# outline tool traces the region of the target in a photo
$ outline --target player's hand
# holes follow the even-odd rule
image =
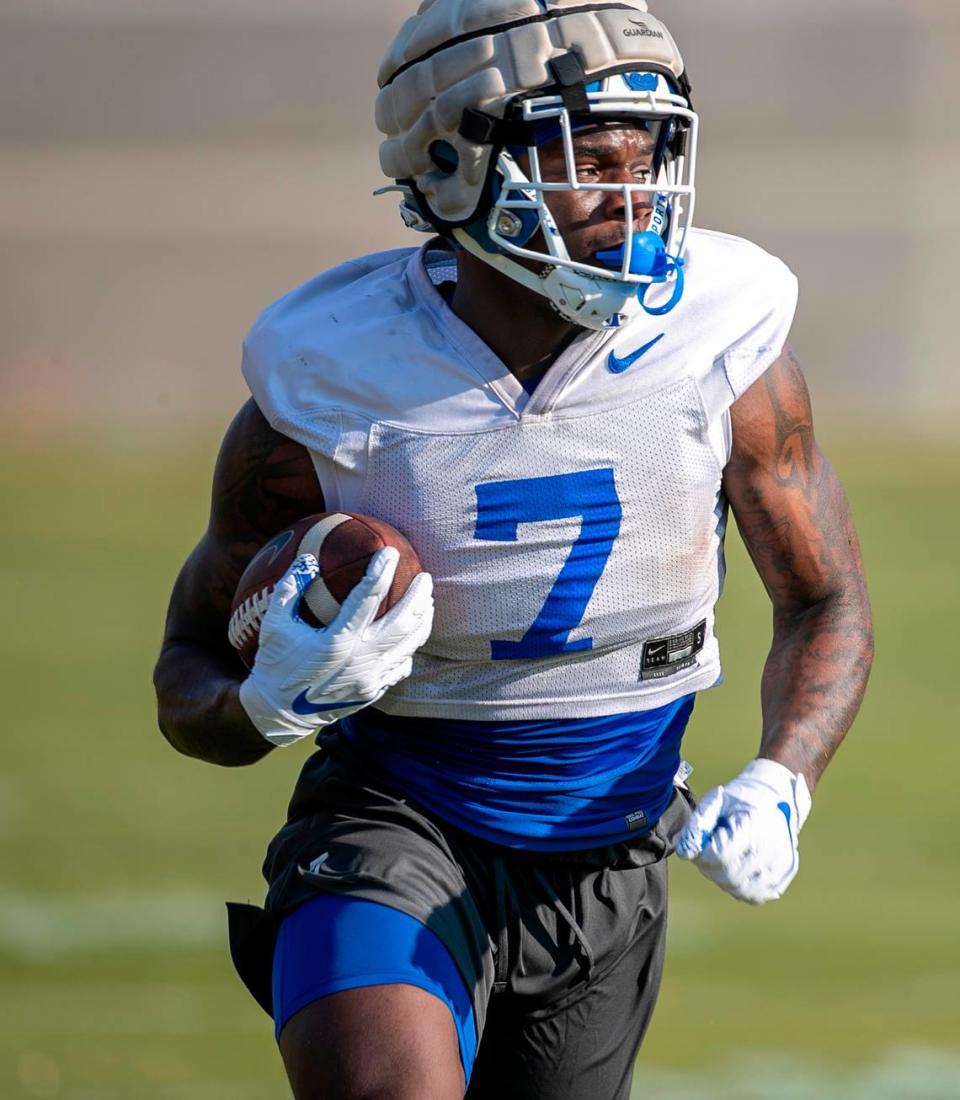
[[[299,617],[302,594],[320,571],[313,555],[300,556],[275,589],[261,626],[259,646],[253,670],[240,687],[240,702],[260,733],[275,745],[286,746],[378,700],[389,688],[411,674],[413,654],[425,643],[431,631],[433,615],[432,578],[427,572],[416,576],[399,602],[378,620],[376,614],[392,583],[399,556],[395,548],[387,547],[373,555],[364,576],[345,599],[337,616],[326,628],[312,627]]]
[[[810,811],[811,799],[804,777],[771,760],[755,759],[731,783],[712,789],[699,803],[679,838],[676,852],[683,858],[693,861],[704,875],[739,900],[758,905],[781,897],[799,870],[798,835]]]

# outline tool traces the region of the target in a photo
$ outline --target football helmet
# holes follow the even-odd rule
[[[404,25],[381,64],[375,121],[385,137],[380,150],[381,168],[402,194],[401,213],[410,227],[441,234],[512,279],[546,297],[565,319],[594,330],[619,326],[641,309],[657,314],[669,312],[682,297],[685,242],[694,214],[698,124],[682,59],[668,29],[650,14],[644,1],[608,2],[573,0],[424,0],[417,14]],[[576,176],[575,132],[610,122],[631,124],[649,132],[653,156],[649,172],[632,182],[580,182]],[[574,260],[547,202],[551,191],[621,192],[625,227],[621,246]],[[544,179],[539,151],[556,140],[561,143],[564,171]],[[637,209],[649,212],[645,229],[635,232]]]

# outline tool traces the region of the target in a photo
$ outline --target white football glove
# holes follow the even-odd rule
[[[755,759],[731,783],[713,789],[700,801],[679,838],[677,852],[681,857],[693,861],[701,872],[735,898],[757,905],[780,898],[799,870],[798,835],[810,811],[811,799],[804,777],[771,760]]]
[[[411,674],[413,653],[425,643],[431,631],[433,615],[432,577],[424,572],[415,577],[401,600],[378,620],[374,617],[393,580],[399,556],[395,548],[385,547],[372,556],[365,575],[349,593],[335,619],[323,629],[310,626],[299,617],[300,597],[319,572],[317,559],[309,553],[298,558],[274,590],[260,629],[259,646],[253,669],[238,691],[241,703],[260,734],[277,746],[287,746],[378,700],[388,689]]]

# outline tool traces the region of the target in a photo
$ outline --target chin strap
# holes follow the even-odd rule
[[[629,274],[648,277],[651,281],[642,285],[637,292],[638,300],[645,311],[652,316],[662,316],[672,311],[680,301],[684,292],[684,258],[669,256],[659,234],[650,230],[634,233],[630,245]],[[662,306],[654,307],[647,305],[645,299],[652,285],[665,283],[674,276],[674,289],[670,300]],[[623,271],[627,242],[615,249],[598,252],[595,257],[599,262],[612,269]]]
[[[463,229],[454,229],[452,236],[455,243],[516,282],[550,301],[556,311],[567,320],[582,327],[597,330],[618,327],[625,318],[628,304],[637,297],[634,286],[622,283],[608,277],[593,277],[546,263],[540,273],[530,270],[498,250],[486,246],[471,233]]]
[[[651,316],[661,316],[674,310],[684,292],[683,258],[669,256],[660,235],[650,230],[634,234],[630,243],[630,274],[651,280],[638,286],[617,280],[615,271],[623,272],[625,244],[616,249],[596,254],[595,261],[610,269],[610,276],[592,276],[548,264],[539,273],[526,268],[492,245],[468,230],[456,229],[451,236],[458,245],[520,284],[547,298],[561,315],[576,324],[596,330],[618,327],[630,314],[628,306],[634,299]],[[652,285],[667,283],[672,277],[674,286],[670,299],[665,305],[649,306],[645,299]],[[476,223],[480,233],[485,227],[482,223]]]

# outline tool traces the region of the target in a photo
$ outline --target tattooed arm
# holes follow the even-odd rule
[[[250,722],[238,699],[238,688],[247,673],[226,637],[232,597],[244,568],[264,542],[288,524],[325,508],[312,461],[303,447],[271,429],[252,399],[242,408],[228,430],[216,464],[209,528],[180,571],[171,599],[162,649],[154,674],[160,729],[169,742],[182,753],[226,766],[254,763],[273,748]]]
[[[811,791],[840,743],[859,709],[871,666],[873,650],[871,616],[857,540],[840,480],[815,441],[808,393],[800,368],[789,350],[732,407],[733,450],[723,482],[741,534],[773,603],[773,643],[764,670],[761,689],[763,724],[760,754],[804,775]]]

